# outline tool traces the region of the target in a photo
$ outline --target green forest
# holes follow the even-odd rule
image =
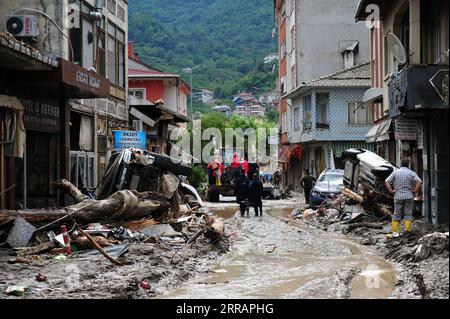
[[[132,0],[129,5],[129,39],[135,43],[135,50],[143,61],[165,71],[179,73],[189,84],[191,75],[183,73],[183,68],[193,68],[193,88],[204,88],[214,91],[216,98],[228,99],[238,91],[242,91],[251,86],[258,86],[262,92],[274,90],[277,71],[276,65],[264,65],[264,56],[276,51],[276,39],[272,37],[273,25],[273,2],[269,0]]]

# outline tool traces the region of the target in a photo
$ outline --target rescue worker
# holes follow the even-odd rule
[[[249,197],[251,206],[254,208],[255,216],[262,216],[262,203],[263,185],[260,179],[259,180],[259,176],[258,172],[253,174],[253,179],[250,184],[249,187]]]
[[[245,170],[241,169],[240,173],[234,181],[235,186],[236,202],[239,203],[241,216],[244,216],[245,212],[248,208],[247,201],[247,194],[248,180],[245,174]]]
[[[215,184],[218,186],[222,185],[221,184],[221,177],[225,170],[225,168],[221,162],[217,159],[214,159],[214,161],[208,164],[207,169],[208,167],[208,172],[210,172],[212,173],[212,177],[215,178]]]
[[[305,173],[303,177],[301,178],[300,182],[301,186],[304,190],[305,197],[305,201],[308,205],[309,203],[310,193],[313,187],[316,180],[314,176],[310,175],[310,173],[308,169],[305,169],[304,172]]]
[[[414,194],[420,191],[422,185],[422,181],[415,172],[409,169],[409,160],[402,160],[401,164],[401,168],[395,171],[385,180],[385,184],[388,190],[394,197],[394,215],[392,219],[392,237],[399,237],[399,226],[403,216],[404,218],[404,223],[405,231],[407,236],[410,234],[412,226],[413,218]]]

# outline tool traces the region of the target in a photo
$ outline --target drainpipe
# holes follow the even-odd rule
[[[429,223],[433,223],[432,216],[432,195],[431,188],[432,190],[431,175],[431,166],[432,162],[431,149],[431,129],[430,120],[431,119],[427,118],[426,123],[426,153],[427,151],[426,158],[427,163],[426,168],[426,172],[427,182],[426,189],[424,189],[424,194],[426,191],[426,198],[424,198],[428,204],[425,204],[426,212],[425,210],[427,220]]]

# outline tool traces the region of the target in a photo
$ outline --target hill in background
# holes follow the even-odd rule
[[[194,67],[193,78],[193,88],[206,88],[215,92],[216,98],[229,98],[238,91],[242,91],[251,86],[258,86],[263,91],[274,90],[277,71],[273,65],[264,65],[263,60],[266,55],[276,51],[276,40],[272,38],[273,22],[273,2],[269,0],[131,0],[129,6],[129,39],[135,43],[135,50],[142,60],[166,71],[179,73],[189,84],[189,75],[183,73],[184,67]]]

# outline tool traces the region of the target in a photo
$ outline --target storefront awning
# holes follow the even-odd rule
[[[57,67],[46,71],[36,71],[32,69],[19,70],[9,70],[8,77],[12,85],[18,87],[22,88],[28,92],[33,96],[49,96],[70,99],[78,99],[105,98],[110,96],[110,88],[109,81],[105,78],[76,64],[66,60],[59,58]]]
[[[390,133],[392,124],[392,120],[388,119],[379,124],[375,125],[368,133],[365,138],[366,139],[366,143],[372,143],[390,140]]]
[[[374,102],[381,102],[383,97],[383,90],[380,88],[370,88],[372,89],[368,89],[364,94],[363,99],[362,101],[365,106]]]
[[[281,162],[286,162],[288,154],[290,150],[290,146],[282,146],[278,153],[278,161]]]
[[[154,127],[157,122],[157,120],[154,120],[140,111],[134,107],[131,107],[130,110],[130,114],[137,118],[141,120],[146,124],[151,127]]]

